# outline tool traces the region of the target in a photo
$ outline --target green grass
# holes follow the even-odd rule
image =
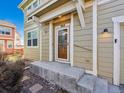
[[[22,56],[18,54],[10,54],[12,55],[8,55],[6,58],[6,60],[10,61],[11,62],[15,62],[22,59]]]

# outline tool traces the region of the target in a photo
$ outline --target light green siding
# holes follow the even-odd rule
[[[93,51],[92,52],[93,48],[93,42],[92,37],[93,39],[92,24],[92,7],[89,8],[88,7],[84,13],[85,20],[86,26],[86,27],[82,29],[80,23],[79,18],[76,14],[74,17],[74,66],[80,67],[82,68],[86,68],[84,69],[92,71],[93,65],[93,59],[92,55]]]
[[[99,76],[107,79],[111,82],[112,82],[113,78],[113,60],[114,62],[113,57],[114,56],[113,53],[114,53],[113,48],[113,26],[112,17],[114,17],[124,15],[124,0],[111,0],[110,2],[103,4],[99,6],[98,7],[98,74]],[[105,28],[107,28],[110,33],[111,34],[106,37],[102,36],[101,31],[102,33]]]
[[[42,30],[43,28],[42,37],[42,61],[49,61],[49,24],[43,24],[42,28],[43,26]]]
[[[36,60],[40,60],[40,41],[39,38],[40,40],[39,36],[40,38],[39,29],[38,25],[37,25],[33,22],[28,22],[30,23],[25,23],[25,27],[24,38],[24,57],[29,59]],[[27,46],[27,32],[29,31],[37,31],[38,35],[38,46],[36,48],[32,48]]]
[[[120,68],[121,66],[120,71],[120,83],[123,84],[124,84],[124,23],[122,24],[121,25],[121,63]]]

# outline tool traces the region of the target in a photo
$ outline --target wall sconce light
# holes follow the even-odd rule
[[[109,33],[108,29],[106,27],[102,33],[103,34]]]
[[[59,16],[57,17],[60,18],[63,16],[61,15]]]
[[[103,38],[106,38],[111,37],[111,33],[109,32],[107,28],[105,28],[101,34],[100,36]]]

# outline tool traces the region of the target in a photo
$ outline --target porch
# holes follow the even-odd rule
[[[43,78],[51,82],[51,83],[55,83],[56,84],[62,88],[66,90],[70,93],[120,93],[120,91],[118,87],[108,84],[107,80],[102,79],[92,75],[85,73],[85,70],[83,69],[78,68],[74,67],[72,67],[68,64],[66,64],[58,62],[44,62],[36,61],[38,62],[33,62],[30,66],[30,71],[35,74],[38,75]]]

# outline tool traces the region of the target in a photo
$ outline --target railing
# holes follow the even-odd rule
[[[33,7],[33,2],[32,5],[32,9],[26,12],[27,16],[28,15],[37,10],[45,5],[52,0],[39,0],[37,7]]]

